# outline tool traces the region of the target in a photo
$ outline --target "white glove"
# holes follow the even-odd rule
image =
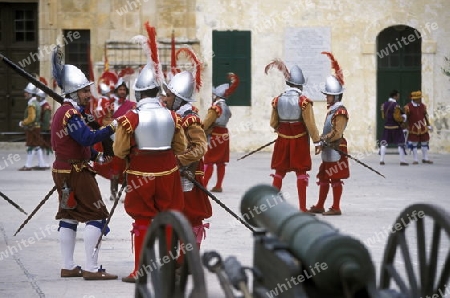
[[[116,119],[115,119],[107,126],[110,126],[114,133],[116,131],[118,124],[118,123]]]
[[[105,160],[103,154],[103,152],[98,152],[98,154],[96,158],[96,162],[100,164],[103,164]]]
[[[428,129],[431,133],[433,131],[433,127],[432,126],[428,126]]]
[[[400,115],[402,116],[403,120],[404,123],[407,119],[407,115],[405,114]]]
[[[20,121],[19,124],[20,127],[23,127],[23,121]]]

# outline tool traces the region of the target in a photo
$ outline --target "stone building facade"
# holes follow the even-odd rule
[[[447,60],[450,56],[450,3],[446,0],[427,1],[423,0],[370,0],[361,2],[344,0],[257,1],[243,0],[78,0],[38,0],[39,47],[53,44],[64,30],[89,30],[91,55],[97,75],[102,71],[105,54],[105,44],[109,41],[129,41],[132,36],[145,33],[143,24],[147,21],[157,28],[158,40],[167,45],[173,31],[178,43],[189,43],[197,52],[204,64],[203,75],[203,88],[196,98],[200,113],[203,117],[210,103],[213,80],[217,45],[214,32],[238,31],[249,32],[249,58],[250,74],[245,82],[248,90],[245,104],[231,105],[233,116],[229,123],[232,151],[248,151],[272,140],[276,137],[269,125],[270,101],[284,90],[284,81],[281,75],[274,72],[265,75],[263,67],[276,57],[288,62],[292,58],[287,56],[287,39],[293,37],[297,29],[305,29],[309,32],[328,32],[326,38],[310,35],[296,36],[300,41],[297,51],[300,55],[307,45],[321,39],[327,49],[334,54],[344,71],[346,84],[343,101],[349,110],[350,118],[346,133],[350,146],[350,152],[375,152],[381,119],[378,112],[380,103],[389,97],[385,90],[403,84],[402,95],[404,102],[408,101],[408,92],[422,89],[431,120],[435,128],[430,145],[433,152],[450,152],[450,130],[447,119],[450,114],[450,97],[449,78],[443,70],[450,68]],[[414,79],[408,79],[408,69],[396,67],[381,69],[380,56],[389,56],[389,63],[394,63],[398,52],[404,51],[412,40],[419,43],[419,50],[411,55],[407,50],[400,60],[415,57],[417,69]],[[316,98],[314,104],[317,126],[321,129],[326,109],[324,98]],[[401,32],[407,29],[416,34],[405,35],[408,39],[401,39],[391,36],[390,43],[381,44],[382,32]],[[40,73],[49,78],[51,66],[48,54],[40,60]],[[397,82],[395,76],[390,78],[390,71],[396,71],[404,80]],[[313,61],[329,67],[329,61],[317,59]]]

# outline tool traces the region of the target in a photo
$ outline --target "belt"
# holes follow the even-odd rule
[[[83,159],[85,160],[77,159],[63,159],[56,157],[56,160],[59,161],[72,164],[84,163],[88,163],[91,161],[88,159]]]

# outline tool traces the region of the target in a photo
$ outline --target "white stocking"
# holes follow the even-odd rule
[[[400,157],[400,162],[406,163],[405,156],[405,151],[403,146],[398,146],[398,150]]]
[[[98,255],[100,248],[100,244],[98,249],[94,255],[94,250],[99,238],[101,234],[101,229],[98,228],[90,224],[86,224],[84,234],[84,239],[86,259],[86,264],[84,270],[91,272],[98,272]],[[102,221],[97,221],[100,223]]]
[[[36,154],[36,152],[33,147],[28,153],[27,151],[27,160],[25,166],[25,167],[30,168],[32,167],[34,155]]]
[[[421,147],[423,159],[424,160],[428,161],[429,160],[428,155],[428,146],[424,144],[422,144]]]
[[[39,167],[49,167],[48,163],[44,160],[43,151],[40,147],[37,151],[37,153],[39,160]]]
[[[66,269],[70,270],[75,269],[76,265],[73,259],[74,252],[76,239],[76,232],[70,228],[61,227],[59,231],[60,244],[62,259],[62,269]],[[79,222],[72,220],[65,219],[60,222],[65,222],[71,224],[76,224]]]
[[[383,162],[385,157],[386,152],[386,148],[388,147],[385,146],[381,146],[380,149],[380,162]]]
[[[413,154],[413,158],[415,162],[418,162],[417,150],[417,146],[418,144],[419,143],[416,142],[412,143],[413,148],[412,149]]]

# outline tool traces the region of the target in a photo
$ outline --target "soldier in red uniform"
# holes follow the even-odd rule
[[[93,82],[89,82],[81,70],[72,65],[63,65],[60,58],[62,56],[58,47],[52,57],[53,67],[53,75],[65,97],[64,102],[55,112],[51,127],[51,141],[55,156],[52,172],[54,181],[58,191],[60,203],[56,219],[60,220],[59,227],[62,262],[61,277],[82,277],[87,280],[101,280],[116,279],[117,275],[107,273],[98,263],[98,251],[93,252],[109,214],[102,200],[101,194],[93,172],[89,165],[90,160],[98,160],[102,158],[102,154],[94,150],[91,146],[109,137],[114,133],[116,122],[107,127],[93,132],[87,125],[83,117],[84,109],[89,107],[89,102],[91,98],[90,86]],[[75,264],[73,257],[76,240],[77,227],[80,222],[85,223],[84,238],[86,263],[83,269]]]
[[[156,78],[152,64],[147,64],[140,73],[134,87],[138,101],[136,109],[128,112],[117,119],[119,124],[116,133],[113,147],[116,157],[129,160],[129,165],[126,171],[128,187],[124,203],[125,210],[134,220],[132,233],[134,237],[135,268],[129,276],[121,278],[125,282],[135,282],[139,268],[139,257],[147,230],[152,220],[159,212],[171,209],[180,211],[184,209],[184,204],[180,173],[175,155],[184,153],[186,149],[185,137],[180,116],[163,106],[158,95],[160,85]]]
[[[128,99],[129,91],[128,83],[120,73],[119,78],[113,88],[114,88],[115,95],[111,96],[108,101],[108,105],[104,108],[102,114],[103,114],[102,121],[103,125],[107,125],[130,110],[135,108],[136,103]],[[107,179],[110,180],[110,192],[111,190],[110,200],[113,200],[117,199],[118,185],[123,182],[126,164],[125,160],[114,156],[110,162],[101,164],[97,163],[94,164],[94,168],[98,174]],[[101,146],[101,143],[100,143],[95,146]]]
[[[110,118],[112,114],[113,107],[112,107],[114,88],[118,81],[118,77],[116,73],[108,70],[103,72],[101,76],[98,80],[98,84],[97,86],[100,97],[92,101],[90,107],[90,114],[92,114],[100,125],[108,125],[112,121]],[[108,121],[107,123],[103,122],[105,117]]]
[[[302,70],[295,64],[289,71],[283,62],[279,60],[275,60],[265,67],[266,74],[273,66],[283,71],[288,88],[279,96],[272,100],[272,110],[270,124],[278,135],[272,156],[271,167],[275,172],[272,185],[280,190],[282,187],[282,181],[287,172],[294,171],[297,177],[297,186],[299,202],[299,209],[303,212],[308,212],[306,205],[306,191],[308,184],[309,176],[306,172],[311,170],[312,163],[311,160],[309,137],[314,142],[316,155],[320,152],[319,134],[314,120],[313,105],[312,101],[302,94],[303,85],[305,81]]]
[[[192,97],[195,86],[194,76],[189,71],[184,71],[175,75],[167,86],[166,95],[163,99],[169,109],[174,110],[182,119],[182,126],[188,141],[187,151],[177,155],[177,159],[182,166],[184,171],[188,171],[191,176],[202,185],[205,186],[203,176],[203,157],[207,149],[207,141],[199,115],[194,110]],[[203,224],[204,219],[211,217],[212,213],[212,208],[209,199],[204,191],[200,189],[187,179],[182,177],[184,189],[184,208],[183,213],[191,223],[199,249],[201,243],[205,236],[205,228],[209,228],[209,223]]]
[[[411,149],[412,147],[413,157],[414,159],[413,164],[415,165],[419,163],[418,157],[417,150],[419,143],[422,151],[422,163],[429,164],[434,163],[428,158],[429,142],[430,138],[429,131],[433,131],[429,121],[426,105],[422,104],[422,95],[421,91],[415,91],[411,93],[411,101],[403,108],[408,118],[408,142]]]
[[[335,76],[329,76],[326,80],[325,88],[321,92],[326,95],[328,109],[321,138],[323,144],[322,155],[321,154],[322,161],[317,175],[319,188],[319,198],[317,203],[311,207],[309,211],[315,213],[322,213],[322,215],[341,215],[340,202],[343,189],[343,184],[342,179],[346,179],[350,176],[348,158],[332,148],[338,149],[347,154],[347,142],[343,135],[345,129],[349,118],[348,112],[342,102],[344,81],[342,71],[331,53],[327,52],[322,52],[331,59],[332,65],[336,72]],[[333,204],[329,210],[325,212],[324,205],[326,200],[330,184],[333,190]]]
[[[216,185],[210,190],[214,192],[222,192],[222,185],[225,174],[225,166],[229,161],[229,137],[227,125],[232,114],[225,100],[235,91],[239,84],[239,79],[237,75],[233,73],[229,73],[229,77],[231,84],[225,83],[214,88],[212,93],[213,103],[208,112],[203,122],[203,127],[208,138],[208,150],[204,158],[205,168],[205,174],[204,179],[206,187],[213,173],[213,166],[216,165],[217,169],[217,178]]]

